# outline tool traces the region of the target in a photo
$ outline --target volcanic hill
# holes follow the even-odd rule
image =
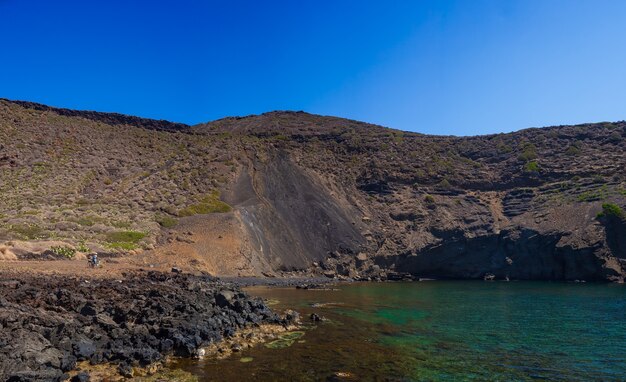
[[[219,275],[274,276],[297,273],[361,279],[435,278],[470,278],[622,281],[626,273],[626,226],[623,209],[626,204],[626,122],[615,122],[528,129],[512,133],[470,137],[432,136],[390,129],[356,121],[297,112],[271,112],[255,116],[228,118],[194,126],[115,114],[59,109],[28,102],[0,100],[0,244],[0,261],[5,267],[47,259],[84,258],[84,253],[97,252],[114,264],[161,268],[175,266]]]

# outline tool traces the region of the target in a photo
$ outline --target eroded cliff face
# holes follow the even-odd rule
[[[289,271],[311,268],[313,262],[319,262],[335,252],[353,252],[364,245],[366,241],[354,221],[359,211],[343,197],[325,187],[320,180],[307,173],[292,162],[287,153],[278,151],[263,160],[255,156],[246,164],[230,192],[225,194],[225,200],[234,207],[252,242],[257,254],[271,264],[274,269]]]
[[[473,137],[439,137],[399,131],[355,121],[296,112],[274,112],[256,116],[228,118],[193,127],[105,113],[71,111],[0,100],[0,195],[0,239],[36,240],[53,237],[77,246],[79,242],[102,251],[116,251],[140,257],[142,264],[175,262],[189,268],[224,275],[257,275],[296,271],[365,279],[416,277],[576,280],[624,280],[626,260],[626,223],[620,218],[597,218],[604,202],[623,209],[626,203],[626,122],[530,129],[508,134]],[[116,237],[141,238],[135,242],[113,241]]]
[[[272,265],[263,272],[275,270],[310,270],[330,276],[361,278],[400,278],[408,275],[415,278],[555,280],[606,280],[621,281],[624,276],[624,224],[620,219],[604,221],[597,219],[598,207],[595,203],[548,204],[540,196],[553,188],[516,188],[506,191],[488,191],[453,189],[395,187],[388,182],[385,187],[367,185],[368,192],[360,191],[358,182],[341,184],[333,178],[301,168],[289,154],[282,150],[271,150],[261,159],[256,152],[224,199],[233,205],[247,234],[253,239],[255,255]]]
[[[543,143],[547,147],[568,147],[570,154],[546,151],[540,154],[527,131],[518,139],[526,149],[516,155],[491,154],[486,148],[483,158],[474,152],[475,163],[466,178],[462,169],[443,169],[444,176],[426,181],[406,176],[406,162],[441,161],[432,155],[428,160],[391,157],[392,164],[372,153],[354,151],[341,135],[326,134],[321,141],[311,139],[306,132],[299,134],[300,145],[280,141],[256,150],[235,188],[239,194],[255,190],[256,212],[249,208],[241,208],[236,199],[229,199],[252,220],[244,221],[252,235],[257,235],[274,256],[274,264],[284,269],[308,268],[320,273],[356,278],[402,278],[408,274],[414,278],[475,278],[555,280],[602,280],[623,281],[624,273],[625,225],[621,219],[607,221],[597,218],[602,203],[609,201],[624,206],[624,168],[615,167],[624,162],[624,156],[619,154],[624,141],[618,140],[614,132],[625,133],[623,127],[606,133],[595,126],[584,132],[563,130],[551,136],[568,137],[568,141]],[[572,154],[570,147],[583,147],[583,141],[589,147],[596,144],[606,150],[608,142],[621,142],[611,149],[614,163],[603,163],[600,152],[594,152],[584,159]],[[549,174],[543,170],[529,171],[525,155],[541,157],[536,163],[550,163],[553,167]],[[462,145],[467,143],[461,139],[453,144]],[[253,134],[254,130],[247,128],[245,134]],[[318,146],[312,150],[306,143]]]

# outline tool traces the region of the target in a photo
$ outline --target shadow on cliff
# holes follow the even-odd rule
[[[526,228],[516,228],[509,230],[504,230],[497,234],[483,236],[469,239],[464,237],[462,231],[451,231],[438,234],[442,240],[441,244],[428,248],[417,253],[406,253],[395,256],[376,258],[377,264],[382,267],[395,267],[396,271],[410,273],[418,277],[460,279],[481,279],[490,273],[497,279],[536,280],[590,280],[605,281],[607,277],[617,275],[612,269],[605,267],[605,261],[596,253],[602,249],[601,242],[594,247],[577,248],[557,245],[565,234],[558,232],[542,233]]]
[[[626,219],[614,216],[608,216],[601,219],[604,225],[607,239],[607,244],[613,255],[620,260],[626,266]]]

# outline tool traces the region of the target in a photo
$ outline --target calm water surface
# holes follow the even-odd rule
[[[329,319],[304,331],[305,335],[288,348],[278,349],[260,347],[245,351],[226,360],[184,361],[177,366],[198,376],[200,380],[272,381],[279,380],[310,381],[324,380],[336,372],[348,372],[359,380],[438,381],[527,381],[531,380],[574,381],[626,381],[626,286],[610,284],[576,284],[529,282],[437,282],[412,283],[371,283],[338,286],[334,291],[258,288],[249,289],[249,293],[273,300],[275,309],[294,308],[307,317],[313,311]],[[311,306],[322,303],[322,307]]]

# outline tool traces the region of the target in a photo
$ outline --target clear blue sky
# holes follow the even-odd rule
[[[113,111],[192,124],[232,115],[245,115],[287,109],[341,116],[424,133],[465,135],[512,131],[526,127],[626,119],[626,1],[577,0],[427,1],[304,1],[129,1],[42,1],[0,0],[0,97],[33,101],[69,108]]]

